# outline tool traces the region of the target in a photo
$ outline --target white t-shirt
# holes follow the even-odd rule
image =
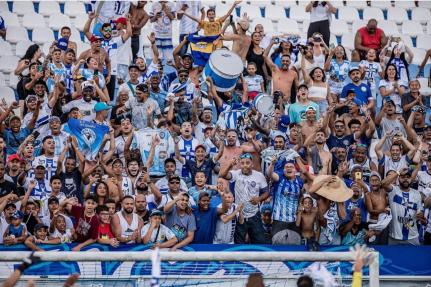
[[[89,102],[87,102],[83,99],[78,99],[72,101],[68,103],[62,107],[63,112],[68,113],[72,108],[77,107],[79,108],[79,111],[82,117],[81,119],[85,121],[91,121],[95,119],[95,114],[94,107],[97,102],[93,100]]]
[[[262,89],[262,84],[264,81],[262,76],[261,75],[257,75],[251,76],[249,75],[244,77],[244,80],[247,85],[248,92],[263,92]]]
[[[259,191],[267,187],[267,182],[265,176],[260,172],[253,170],[250,175],[244,175],[240,169],[229,171],[232,176],[231,182],[235,182],[235,203],[239,205],[239,204],[244,203],[244,207],[243,212],[245,218],[249,218],[254,216],[259,210],[258,205],[254,205],[250,203],[251,198],[261,195]]]
[[[398,93],[392,92],[389,96],[391,100],[393,100],[396,106],[396,113],[403,113],[403,110],[401,106],[401,96],[403,96],[398,94]],[[381,79],[379,83],[379,90],[381,87],[385,87],[387,91],[393,88],[393,83],[395,82],[388,81],[384,79]],[[402,86],[406,87],[409,85],[404,82],[399,80],[397,81],[398,85],[398,86]]]
[[[365,71],[365,75],[364,79],[367,80],[370,85],[370,89],[375,92],[376,86],[376,80],[381,77],[378,75],[382,72],[382,68],[380,64],[376,62],[370,62],[366,60],[362,60],[359,64],[360,67],[364,67]]]
[[[47,155],[42,155],[34,158],[32,165],[33,169],[37,167],[38,165],[42,165],[45,166],[45,179],[50,182],[51,177],[56,174],[57,166],[58,156],[50,157],[45,156]],[[32,170],[28,173],[30,173],[34,174],[34,170]]]
[[[393,238],[399,240],[408,240],[416,238],[419,236],[416,221],[416,215],[422,212],[423,208],[422,200],[420,193],[416,190],[412,189],[408,192],[404,192],[397,186],[393,186],[393,190],[389,194],[389,203],[393,218],[390,224],[390,228],[389,235]]]
[[[124,45],[124,44],[123,40],[121,36],[116,36],[118,37],[112,37],[111,39],[102,41],[102,46],[108,54],[109,58],[111,62],[111,75],[116,75],[117,73],[118,56],[120,47]]]
[[[239,217],[238,213],[232,220],[226,223],[225,223],[219,218],[217,221],[216,225],[216,229],[213,241],[214,244],[234,244],[234,238],[235,228]],[[222,214],[227,216],[233,213],[237,207],[238,206],[234,203],[233,203],[226,213]],[[222,208],[222,204],[218,204],[218,208]]]
[[[152,232],[150,240],[149,244],[150,243],[154,243],[159,242],[157,243],[162,243],[169,240],[176,237],[175,236],[175,235],[169,228],[162,224],[160,224],[159,228],[160,228],[159,232],[157,227]],[[147,223],[149,224],[144,225],[142,229],[141,230],[141,239],[145,236],[149,229],[151,225],[151,223]],[[157,234],[157,238],[156,240],[156,236]]]
[[[431,175],[426,171],[419,171],[417,176],[418,184],[418,191],[423,194],[427,197],[431,195]]]
[[[157,19],[157,21],[153,23],[153,30],[155,33],[157,38],[167,39],[171,39],[172,37],[172,22],[162,9],[162,5],[158,2],[153,2],[150,13],[150,17],[152,17],[158,13],[161,12],[161,17]],[[168,2],[167,4],[169,9],[171,13],[174,13],[175,8],[174,10],[173,4]]]
[[[176,11],[181,10],[181,8],[184,4],[188,5],[188,8],[184,11],[188,14],[200,19],[201,1],[178,1],[177,4]],[[186,16],[184,16],[180,19],[179,28],[179,33],[182,34],[187,34],[191,33],[192,34],[196,32],[198,27],[198,23]]]

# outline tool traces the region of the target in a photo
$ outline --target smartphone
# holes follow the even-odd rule
[[[43,72],[43,65],[38,65],[37,68],[38,72],[41,73]]]
[[[40,134],[40,132],[36,131],[35,130],[32,134],[35,139],[37,139]]]
[[[355,179],[357,180],[361,180],[362,178],[362,173],[360,172],[355,172]]]
[[[276,44],[280,43],[280,37],[279,39],[278,37],[274,39],[274,43]]]
[[[94,71],[94,76],[98,76],[99,71],[97,70]]]

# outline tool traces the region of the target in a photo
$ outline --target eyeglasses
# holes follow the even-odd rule
[[[245,158],[249,159],[252,159],[253,158],[251,154],[249,153],[244,153],[246,154],[242,154],[240,157],[240,159],[247,159]]]
[[[110,32],[113,30],[110,28],[104,28],[103,30],[106,32]]]
[[[168,183],[172,184],[180,184],[180,182],[178,181],[172,181]]]

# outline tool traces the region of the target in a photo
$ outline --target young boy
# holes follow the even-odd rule
[[[16,210],[11,216],[11,222],[6,229],[3,235],[3,243],[6,245],[13,245],[17,244],[22,243],[24,242],[27,236],[27,229],[24,223],[22,223],[23,215],[22,211]]]
[[[318,240],[320,236],[320,226],[318,223],[318,213],[317,208],[313,208],[313,201],[311,197],[303,197],[301,200],[296,221],[296,226],[300,228],[302,237],[305,243],[310,250],[315,251],[319,250]]]
[[[100,224],[98,228],[98,237],[97,242],[101,244],[108,244],[112,246],[113,247],[117,247],[119,246],[119,242],[112,233],[111,224],[112,215],[110,213],[109,207],[105,205],[98,207],[98,212]]]
[[[195,185],[190,188],[188,192],[191,197],[193,198],[194,202],[198,202],[199,194],[203,192],[207,192],[211,197],[216,194],[217,194],[217,187],[215,186],[210,185],[206,185],[207,178],[204,172],[202,171],[197,171],[195,175]],[[213,204],[210,205],[213,206]]]
[[[48,226],[47,226],[43,224],[37,224],[35,227],[34,231],[34,235],[31,236],[26,239],[24,243],[27,247],[34,251],[43,251],[45,250],[41,248],[36,245],[37,244],[58,244],[62,243],[60,238],[49,239],[48,234]]]
[[[155,208],[150,215],[150,222],[143,227],[141,231],[142,242],[145,244],[153,244],[151,248],[167,248],[171,247],[176,244],[178,240],[173,232],[167,227],[161,223],[162,221],[163,212]]]
[[[50,231],[50,235],[49,238],[51,239],[55,239],[59,238],[61,243],[71,243],[73,240],[74,229],[72,228],[67,228],[66,220],[66,216],[61,214],[57,214],[53,219],[51,223]]]
[[[247,71],[248,75],[243,78],[243,103],[247,102],[250,100],[252,101],[259,93],[263,93],[265,89],[264,88],[264,81],[262,76],[256,74],[257,68],[256,64],[253,62],[248,62],[247,67]]]
[[[242,211],[244,206],[244,202],[237,206],[234,202],[234,198],[233,194],[229,191],[225,191],[222,195],[223,196],[228,209],[224,214],[222,214],[216,224],[216,228],[214,237],[213,242],[215,244],[234,244],[234,238],[235,228],[238,221],[242,225],[244,222],[244,217]],[[219,207],[222,207],[222,203],[220,203]]]

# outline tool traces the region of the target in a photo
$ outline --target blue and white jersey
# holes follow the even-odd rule
[[[51,189],[49,180],[43,179],[45,180],[38,180],[36,185],[34,189],[31,191],[30,195],[30,199],[33,200],[39,200],[43,201],[48,198],[49,198],[52,190]],[[25,190],[27,190],[29,183],[30,185],[30,180],[33,180],[34,178],[27,177],[25,182],[24,185]],[[42,206],[41,209],[43,208]]]
[[[240,104],[232,104],[232,106],[225,103],[223,103],[223,105],[219,110],[220,113],[218,121],[218,125],[227,129],[237,129],[238,125],[238,122],[239,118],[244,118],[249,109],[249,108],[244,106]]]
[[[85,78],[88,80],[92,80],[94,75],[94,71],[89,69],[80,69],[80,74]],[[99,88],[102,89],[105,87],[105,80],[104,76],[99,73],[98,76],[99,80],[98,82],[99,84]]]
[[[47,136],[52,136],[54,140],[55,144],[55,147],[54,156],[59,156],[64,147],[67,145],[67,139],[70,135],[69,133],[61,130],[59,135],[52,135],[51,129],[50,131],[49,129],[46,133],[39,135],[39,137],[35,140],[34,144],[35,150],[34,154],[37,156],[40,155],[42,147],[42,139],[46,137]]]
[[[117,36],[119,37],[113,37],[108,40],[104,39],[102,41],[101,47],[105,49],[105,50],[108,54],[109,58],[111,61],[111,74],[116,76],[117,72],[117,59],[118,49],[124,44],[123,40],[121,36]]]
[[[6,27],[4,19],[0,16],[0,30],[2,30],[6,29]]]
[[[397,186],[393,186],[393,190],[389,194],[389,203],[392,214],[392,220],[390,224],[389,234],[391,238],[398,240],[408,240],[416,238],[419,236],[417,223],[416,220],[416,215],[422,212],[423,208],[422,199],[420,193],[416,190],[412,189],[408,192],[404,192]]]
[[[344,60],[341,64],[339,63],[334,59],[332,59],[330,63],[330,67],[329,74],[330,79],[337,82],[344,82],[348,79],[348,75],[350,68],[350,61],[346,60]]]
[[[279,181],[275,183],[274,188],[274,201],[272,217],[274,221],[275,220],[286,222],[296,222],[296,215],[299,204],[300,194],[301,196],[301,190],[303,186],[303,182],[299,176],[292,180],[287,179],[282,172],[278,173]]]
[[[400,80],[407,83],[409,82],[409,76],[408,78],[407,68],[404,63],[400,58],[394,58],[387,64],[393,64],[395,65],[397,69],[397,73]]]
[[[371,90],[375,91],[377,86],[377,84],[380,78],[380,73],[382,72],[382,68],[380,64],[376,62],[370,62],[366,60],[362,60],[359,64],[359,66],[364,68],[365,70],[365,74],[364,79],[367,80],[370,86]]]
[[[53,63],[49,63],[48,66],[48,67],[52,73],[56,76],[60,76],[60,79],[63,80],[66,76],[66,68],[64,64],[62,63],[60,63],[60,67],[57,67],[57,65]]]
[[[64,65],[66,70],[65,78],[66,90],[68,94],[72,94],[75,91],[73,77],[73,65],[69,64],[71,65]]]
[[[188,160],[195,160],[195,151],[196,147],[201,143],[194,137],[190,140],[186,140],[182,137],[181,136],[178,145],[181,156],[187,161]],[[190,177],[190,172],[188,168],[184,165],[180,163],[177,160],[177,172],[182,178],[186,178]]]
[[[48,129],[48,125],[52,112],[52,110],[47,103],[43,103],[40,109],[38,117],[36,121],[34,131],[38,131],[40,134],[44,134]],[[23,122],[23,126],[28,126],[33,116],[33,112],[28,112],[24,117]]]
[[[52,176],[56,174],[57,166],[58,156],[50,157],[46,157],[45,155],[41,155],[36,157],[35,157],[32,163],[32,168],[29,172],[29,177],[34,177],[34,167],[35,169],[38,165],[42,165],[45,166],[45,179],[49,182]]]
[[[192,102],[193,99],[198,92],[197,91],[195,84],[189,79],[187,81],[186,87],[186,91],[185,95],[187,103],[188,102]],[[172,92],[174,85],[179,83],[180,82],[176,80],[172,82],[171,82],[169,86],[168,92]]]
[[[155,184],[162,194],[167,194],[169,189],[167,176],[166,178],[166,176],[157,181]],[[184,180],[180,179],[180,188],[181,192],[188,192],[188,188]]]

